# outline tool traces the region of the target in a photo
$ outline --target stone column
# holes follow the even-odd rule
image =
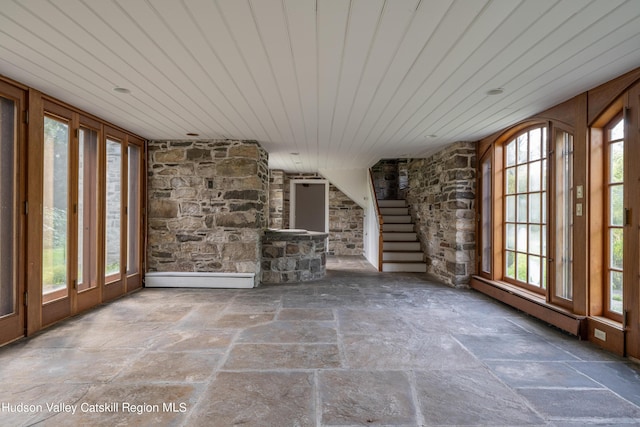
[[[151,141],[149,145],[148,196],[148,271],[256,273],[256,283],[260,276],[260,240],[268,219],[268,154],[256,141],[213,140],[209,141]]]

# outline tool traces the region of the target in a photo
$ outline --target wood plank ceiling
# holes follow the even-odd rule
[[[2,0],[0,7],[0,73],[106,119],[149,139],[187,139],[186,133],[198,133],[200,138],[236,138],[257,140],[270,152],[270,167],[292,171],[369,167],[381,158],[421,157],[451,142],[476,140],[640,65],[640,2],[634,0],[129,0]],[[503,88],[501,95],[489,96],[488,90]],[[129,95],[114,92],[115,87],[130,89]]]

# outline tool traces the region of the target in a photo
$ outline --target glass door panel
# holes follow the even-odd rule
[[[107,139],[106,144],[106,196],[105,259],[105,269],[106,283],[121,279],[121,251],[122,191],[122,146],[120,142],[112,139]]]
[[[43,213],[42,244],[42,290],[44,303],[67,297],[69,290],[67,263],[68,257],[68,216],[69,132],[69,123],[60,119],[44,116],[43,173]]]
[[[16,192],[15,188],[16,164],[16,138],[15,101],[0,97],[0,234],[2,238],[0,242],[0,319],[16,313],[17,285],[15,266],[15,246],[16,238],[15,234],[16,228],[15,224]]]
[[[140,269],[140,220],[141,215],[140,208],[140,177],[141,149],[136,145],[128,145],[128,208],[127,212],[128,216],[127,225],[127,275],[131,275],[139,273]]]
[[[98,134],[95,130],[81,127],[79,131],[78,152],[78,194],[77,211],[78,223],[77,228],[78,234],[78,248],[77,287],[78,291],[83,291],[97,287],[97,253],[98,221],[98,166],[97,162],[98,144]]]

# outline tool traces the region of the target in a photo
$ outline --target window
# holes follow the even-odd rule
[[[547,210],[546,206],[547,194],[547,127],[536,127],[523,132],[505,144],[504,154],[505,176],[504,187],[505,191],[504,236],[504,276],[506,280],[542,293],[547,287],[546,271],[547,259],[546,239],[547,233]]]
[[[611,314],[622,315],[623,309],[622,299],[623,295],[623,228],[625,224],[624,193],[624,122],[622,117],[616,117],[605,129],[605,181],[606,185],[605,196],[605,208],[604,217],[606,221],[605,244],[605,280],[606,310]]]

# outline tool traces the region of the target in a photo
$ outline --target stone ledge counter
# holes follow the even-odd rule
[[[316,280],[324,277],[326,273],[326,239],[329,233],[316,232],[301,230],[283,230],[267,229],[262,237],[262,284],[275,284]]]

